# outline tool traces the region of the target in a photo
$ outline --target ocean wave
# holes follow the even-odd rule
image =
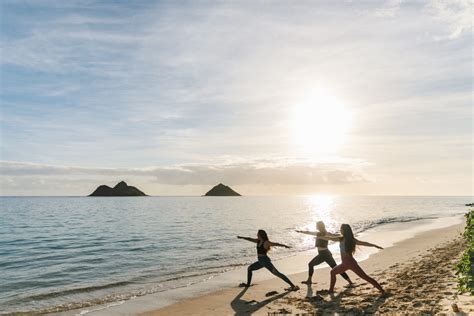
[[[236,267],[242,266],[242,264],[232,264],[228,265],[211,267],[201,272],[180,275],[175,273],[170,273],[173,277],[164,278],[156,282],[154,286],[137,290],[130,291],[122,293],[117,293],[101,296],[91,300],[84,300],[60,304],[45,308],[39,308],[32,310],[16,311],[12,314],[38,314],[62,312],[70,310],[95,306],[126,301],[133,298],[173,289],[186,287],[211,278],[216,275]],[[22,304],[34,301],[46,300],[54,298],[64,297],[77,294],[89,293],[112,288],[116,288],[129,285],[134,283],[144,277],[140,277],[129,281],[114,282],[102,285],[85,287],[60,291],[52,292],[24,297],[11,300],[5,303],[12,305]],[[10,315],[10,313],[0,312],[0,315]],[[184,282],[179,283],[175,282],[180,280]]]
[[[114,288],[127,285],[131,283],[127,281],[122,281],[120,282],[108,283],[108,284],[93,286],[84,287],[71,289],[60,291],[51,292],[42,294],[32,295],[26,297],[13,299],[15,303],[26,303],[32,301],[38,300],[42,300],[59,297],[74,294],[86,293],[110,288]],[[11,302],[6,302],[9,303]]]
[[[235,234],[254,236],[256,229],[262,227],[268,229],[273,239],[290,244],[292,249],[273,248],[271,256],[275,260],[314,248],[314,241],[293,231],[321,216],[319,209],[306,206],[306,199],[280,198],[282,203],[275,203],[274,199],[251,198],[239,200],[239,204],[228,204],[225,200],[220,204],[215,204],[216,200],[155,199],[153,203],[134,200],[127,202],[108,199],[101,201],[71,198],[66,201],[74,208],[72,213],[55,199],[46,200],[48,205],[39,204],[37,199],[24,198],[16,200],[2,200],[13,212],[3,212],[0,227],[0,235],[4,237],[0,244],[0,254],[6,258],[0,263],[2,290],[0,297],[1,314],[24,312],[34,314],[65,311],[74,309],[89,310],[120,302],[140,296],[188,286],[206,280],[224,272],[245,266],[256,259],[254,246],[236,239]],[[350,223],[357,234],[386,224],[414,222],[421,220],[437,218],[432,215],[451,216],[462,213],[464,206],[457,208],[461,198],[433,198],[425,199],[415,198],[395,199],[378,197],[363,199],[342,198],[337,201],[337,207],[330,212],[331,218]],[[149,220],[144,225],[142,220],[134,214],[137,209]],[[25,216],[16,216],[20,211],[25,212]],[[332,230],[337,229],[328,220]],[[219,210],[210,213],[206,210]],[[29,229],[17,229],[23,226]]]
[[[85,308],[93,306],[121,302],[137,297],[164,291],[171,289],[185,287],[203,281],[221,273],[228,271],[247,265],[247,263],[240,262],[236,263],[227,263],[221,264],[209,265],[204,268],[199,269],[201,272],[191,273],[186,273],[186,269],[175,271],[161,275],[161,280],[157,280],[154,286],[124,293],[117,293],[105,295],[91,300],[77,301],[53,306],[43,309],[39,309],[32,311],[24,311],[27,313],[42,313],[61,312],[69,310]],[[12,303],[19,304],[79,294],[88,293],[113,288],[118,288],[142,281],[151,277],[150,275],[144,276],[143,275],[127,281],[114,282],[102,285],[90,286],[29,296],[12,300],[7,303]],[[433,216],[417,217],[402,216],[398,217],[386,217],[370,221],[363,221],[353,224],[354,230],[357,234],[379,226],[395,223],[404,223],[437,218]],[[218,257],[211,256],[203,261],[207,262],[218,261]],[[289,254],[290,256],[308,249],[302,250],[300,249]],[[185,281],[180,283],[175,281]]]
[[[360,233],[379,226],[387,224],[398,223],[404,223],[418,221],[439,218],[435,216],[416,217],[404,216],[398,217],[384,217],[376,220],[359,222],[353,225],[355,233]]]

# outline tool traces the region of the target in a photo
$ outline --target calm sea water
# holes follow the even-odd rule
[[[259,227],[267,230],[271,239],[293,245],[291,250],[274,248],[272,257],[277,258],[313,248],[312,239],[294,232],[295,229],[314,229],[315,220],[324,220],[329,230],[336,231],[340,223],[350,223],[358,233],[385,223],[416,221],[420,219],[456,216],[466,212],[465,203],[471,202],[471,197],[343,197],[314,196],[310,197],[159,197],[121,198],[79,197],[0,197],[0,311],[4,313],[33,311],[37,312],[60,311],[124,299],[203,281],[219,273],[255,260],[255,250],[252,244],[236,239],[236,235],[255,236]]]

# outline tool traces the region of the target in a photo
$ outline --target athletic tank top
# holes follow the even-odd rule
[[[328,240],[325,240],[318,237],[324,235],[324,233],[318,232],[317,235],[315,243],[315,246],[319,248],[327,248],[328,246]]]
[[[266,255],[268,251],[264,246],[264,242],[260,243],[261,242],[257,242],[257,254],[264,255]]]

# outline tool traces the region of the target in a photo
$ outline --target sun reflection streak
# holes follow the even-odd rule
[[[336,223],[332,217],[332,213],[334,209],[335,203],[335,196],[331,195],[321,194],[316,195],[308,196],[307,203],[312,212],[313,222],[307,225],[308,229],[314,230],[317,221],[323,221],[325,224],[328,231],[334,231],[336,228]]]

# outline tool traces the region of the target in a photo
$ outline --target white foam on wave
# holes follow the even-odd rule
[[[98,312],[106,309],[109,308],[122,305],[126,301],[119,301],[111,303],[110,303],[103,306],[98,306],[93,309],[86,309],[82,310],[78,313],[75,315],[84,315],[95,312]]]

